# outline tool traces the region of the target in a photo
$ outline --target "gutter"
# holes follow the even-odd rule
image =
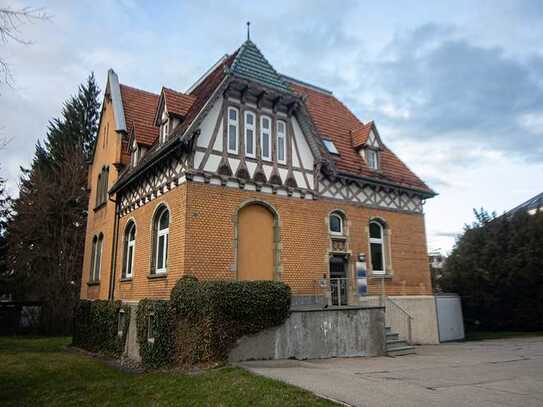
[[[426,198],[431,198],[436,196],[439,194],[431,190],[429,191],[416,188],[409,187],[396,183],[388,181],[383,180],[383,181],[361,175],[353,175],[349,173],[341,172],[337,172],[338,176],[352,180],[362,180],[375,185],[384,184],[393,187],[414,192],[419,194]]]
[[[114,227],[113,234],[112,245],[111,254],[112,252],[111,263],[110,276],[108,298],[110,301],[114,301],[115,286],[116,276],[116,264],[117,254],[119,227],[120,209],[118,201],[113,199],[109,198],[109,200],[115,203]]]

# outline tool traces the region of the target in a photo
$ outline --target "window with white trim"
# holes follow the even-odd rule
[[[331,213],[329,219],[329,230],[331,234],[338,235],[343,235],[343,218],[340,214],[336,213]]]
[[[279,120],[277,122],[276,145],[276,149],[277,159],[278,163],[286,164],[286,122]]]
[[[256,154],[255,153],[256,148],[255,137],[255,130],[256,118],[255,114],[247,110],[245,113],[244,129],[245,133],[245,156],[255,158]]]
[[[385,249],[384,230],[383,226],[380,222],[374,221],[370,221],[369,226],[370,256],[371,258],[372,272],[375,274],[385,274],[386,270],[385,257]]]
[[[168,242],[169,234],[169,210],[164,206],[162,206],[155,215],[154,224],[154,255],[152,273],[154,274],[167,273]]]
[[[271,160],[271,151],[272,147],[271,140],[271,118],[267,116],[261,116],[260,123],[260,131],[261,153],[261,158],[267,160]]]
[[[376,150],[370,149],[369,148],[365,150],[365,152],[366,160],[367,164],[370,169],[377,170],[379,167],[378,158],[378,154]]]
[[[322,139],[324,145],[328,152],[335,155],[339,155],[339,153],[335,145],[332,140],[328,139]]]
[[[229,153],[237,154],[238,152],[239,125],[239,114],[238,109],[229,106],[228,111],[228,137],[227,144]]]
[[[133,274],[134,262],[135,247],[136,237],[136,227],[134,222],[130,221],[127,226],[125,231],[124,252],[124,260],[122,278],[132,278]]]

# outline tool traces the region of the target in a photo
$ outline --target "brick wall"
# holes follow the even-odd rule
[[[432,293],[426,253],[426,241],[423,215],[372,209],[332,200],[305,200],[198,183],[188,182],[164,194],[120,219],[117,257],[115,299],[136,300],[143,298],[168,298],[172,287],[183,274],[190,274],[202,279],[236,279],[234,245],[235,216],[239,207],[246,201],[255,199],[265,201],[276,209],[279,215],[281,263],[281,279],[292,287],[295,295],[323,294],[318,285],[319,279],[328,272],[328,251],[331,245],[327,223],[329,213],[337,208],[343,210],[347,219],[348,249],[351,253],[349,268],[352,278],[355,258],[360,253],[368,254],[368,220],[373,217],[379,217],[386,221],[389,231],[392,262],[392,278],[385,280],[385,290],[388,295],[426,295]],[[167,276],[159,278],[150,278],[152,221],[155,211],[163,203],[170,208],[170,227]],[[136,223],[136,245],[133,278],[129,281],[121,281],[124,233],[126,225],[131,219]],[[380,280],[369,277],[369,294],[381,293]],[[109,276],[109,260],[105,245],[102,274]],[[94,297],[107,298],[107,280],[102,280],[100,292]]]
[[[186,272],[205,279],[235,279],[235,257],[233,247],[235,213],[242,203],[251,199],[259,199],[269,203],[278,211],[280,222],[282,280],[291,286],[297,295],[314,294],[316,282],[328,272],[328,252],[330,240],[326,221],[330,212],[336,209],[344,210],[347,219],[348,249],[353,255],[349,266],[352,273],[354,266],[354,257],[360,253],[368,254],[368,223],[370,218],[379,217],[386,221],[390,236],[390,248],[392,260],[392,278],[384,280],[386,293],[390,295],[423,295],[432,293],[427,257],[424,215],[373,209],[325,199],[314,201],[304,200],[204,184],[190,183],[188,187],[187,218]],[[380,280],[369,278],[369,293],[380,294]]]
[[[84,253],[81,288],[81,298],[95,299],[108,297],[111,262],[113,231],[115,212],[115,204],[108,200],[104,206],[96,208],[96,197],[98,176],[103,166],[109,166],[108,189],[112,186],[118,176],[116,168],[113,164],[119,162],[121,147],[121,135],[115,131],[115,123],[111,101],[105,97],[101,121],[97,137],[93,162],[89,168],[88,185],[90,191]],[[93,237],[101,233],[104,235],[100,277],[100,284],[88,285],[90,275],[92,244]]]

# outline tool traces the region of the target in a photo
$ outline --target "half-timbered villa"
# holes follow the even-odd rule
[[[167,298],[175,282],[183,275],[193,275],[200,279],[281,280],[293,288],[293,306],[346,306],[386,302],[391,309],[414,320],[413,334],[417,342],[437,342],[437,333],[434,301],[428,264],[423,204],[436,194],[387,147],[374,121],[358,119],[332,92],[277,72],[249,38],[234,54],[224,56],[184,93],[164,87],[156,94],[119,83],[117,74],[109,69],[94,156],[89,168],[90,195],[81,294],[81,298],[135,301],[144,298]]]

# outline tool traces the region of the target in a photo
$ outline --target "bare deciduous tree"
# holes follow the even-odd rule
[[[12,9],[9,7],[0,7],[0,41],[5,44],[11,41],[13,41],[23,45],[29,45],[31,42],[23,38],[20,29],[22,25],[40,20],[47,20],[51,17],[45,13],[44,9],[38,8],[26,7],[18,10]],[[13,77],[8,63],[4,58],[0,56],[0,77],[0,85],[2,82],[10,85],[13,81]]]

